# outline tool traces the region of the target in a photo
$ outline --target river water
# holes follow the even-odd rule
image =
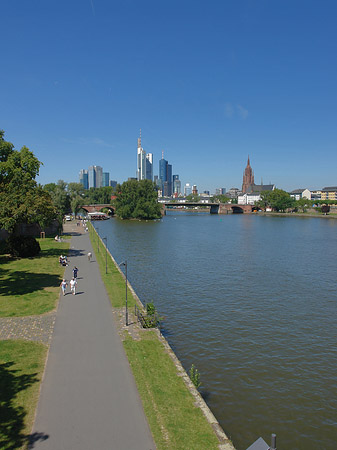
[[[253,215],[215,215],[196,213],[169,212],[162,220],[154,222],[122,221],[116,218],[95,224],[101,237],[107,236],[109,249],[117,261],[128,260],[128,278],[142,301],[153,301],[161,315],[165,317],[163,333],[187,371],[194,363],[201,374],[202,387],[201,392],[212,411],[238,450],[244,450],[261,435],[269,445],[271,433],[276,433],[278,450],[328,450],[337,448],[337,296],[336,290],[337,219],[286,217],[264,217]]]

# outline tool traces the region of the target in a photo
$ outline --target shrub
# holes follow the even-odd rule
[[[13,256],[25,258],[30,257],[36,256],[40,253],[41,249],[39,244],[34,237],[28,236],[14,236],[12,235],[6,240],[5,251]]]
[[[200,379],[200,374],[197,368],[192,364],[189,374],[190,378],[192,382],[196,388],[197,389],[199,388],[201,384]]]

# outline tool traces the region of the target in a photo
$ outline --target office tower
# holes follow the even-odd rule
[[[103,168],[99,166],[93,166],[95,167],[96,177],[96,185],[95,187],[99,188],[103,186]]]
[[[184,195],[185,197],[191,194],[192,193],[192,189],[190,183],[186,183],[184,187]]]
[[[102,181],[102,186],[104,187],[109,186],[109,172],[103,172]]]
[[[161,188],[163,192],[163,196],[172,196],[173,191],[172,186],[172,165],[167,163],[169,162],[164,159],[163,153],[165,152],[162,152],[162,158],[159,162],[159,178],[161,182]]]
[[[83,185],[84,189],[88,189],[89,187],[88,171],[84,169],[82,169],[79,174],[79,182]]]
[[[140,133],[140,137],[138,138],[137,151],[137,179],[138,181],[146,179],[153,180],[153,157],[152,153],[150,153],[146,154],[145,150],[141,147],[141,130]]]
[[[88,175],[89,189],[91,188],[95,188],[96,186],[96,175],[95,166],[90,166],[88,170]]]
[[[216,188],[215,193],[215,195],[225,195],[226,193],[226,188]]]
[[[109,186],[110,186],[114,188],[117,186],[117,181],[113,180],[110,180],[109,182]]]
[[[173,193],[177,196],[181,194],[181,181],[179,179],[179,175],[173,175]]]

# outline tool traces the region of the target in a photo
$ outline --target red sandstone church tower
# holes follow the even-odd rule
[[[247,165],[244,172],[243,177],[242,192],[245,193],[251,191],[251,188],[254,184],[254,176],[253,171],[250,165],[250,164],[249,155]]]

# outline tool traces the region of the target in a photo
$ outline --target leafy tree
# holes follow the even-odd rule
[[[49,192],[57,212],[57,218],[61,228],[62,226],[63,218],[65,214],[69,213],[71,210],[70,197],[67,191],[67,183],[60,179],[57,184],[54,183],[50,183],[44,186],[44,189]]]
[[[200,200],[200,196],[193,194],[188,194],[190,195],[186,196],[186,200],[194,202],[199,202]]]
[[[307,208],[311,207],[313,203],[313,201],[306,198],[301,198],[295,202],[295,207],[301,210],[303,213],[306,212]]]
[[[16,226],[21,223],[37,223],[42,227],[46,226],[57,216],[50,195],[39,186],[35,179],[38,174],[41,163],[27,147],[22,147],[20,151],[15,150],[13,144],[4,140],[4,131],[0,130],[0,228],[4,228],[11,234],[13,234]]]
[[[222,194],[217,194],[219,195],[214,195],[212,200],[215,201],[219,201],[221,203],[228,203],[229,199],[230,198]]]
[[[261,200],[256,204],[264,209],[268,206],[274,210],[277,211],[285,212],[285,210],[294,206],[295,201],[288,193],[283,190],[279,189],[275,189],[272,191],[263,191],[261,194]]]
[[[155,184],[149,180],[143,180],[139,181],[135,180],[125,181],[122,185],[117,185],[116,191],[117,191],[115,202],[115,212],[120,218],[127,219],[131,218],[144,219],[156,219],[161,217],[161,207],[157,200],[157,192]]]

